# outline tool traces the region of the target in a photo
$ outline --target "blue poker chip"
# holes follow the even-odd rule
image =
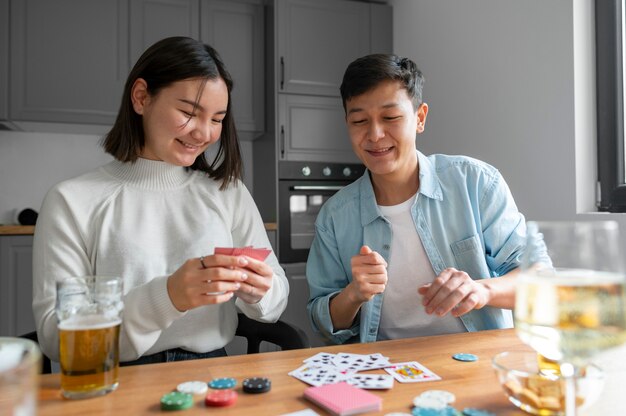
[[[210,388],[219,390],[226,389],[231,389],[235,387],[237,383],[236,379],[228,377],[226,378],[217,378],[212,380],[207,384]]]
[[[452,358],[459,361],[468,362],[474,362],[478,360],[478,356],[473,354],[467,353],[457,353],[452,356]]]
[[[450,406],[447,406],[443,408],[414,407],[412,410],[412,415],[415,416],[457,416],[458,412],[455,408]]]
[[[464,408],[462,414],[465,416],[496,416],[494,413],[484,410],[473,408]]]

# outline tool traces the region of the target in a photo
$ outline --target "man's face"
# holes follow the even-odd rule
[[[353,149],[359,158],[374,176],[384,177],[388,180],[395,180],[402,181],[408,175],[413,174],[417,164],[417,157],[415,151],[415,142],[416,134],[423,132],[428,108],[426,104],[421,104],[415,111],[411,100],[399,81],[385,81],[368,91],[347,101],[346,106],[346,119]]]

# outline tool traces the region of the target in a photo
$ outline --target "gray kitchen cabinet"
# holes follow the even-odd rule
[[[200,11],[199,0],[130,0],[130,43],[131,67],[147,47],[161,39],[172,36],[186,36],[198,39],[200,32],[199,28],[200,22],[199,15]]]
[[[306,333],[312,347],[324,346],[326,343],[322,337],[313,330],[307,310],[307,306],[309,295],[309,289],[305,272],[305,263],[295,263],[291,264],[282,264],[289,282],[290,290],[288,304],[280,319],[298,327]]]
[[[232,109],[237,127],[241,139],[253,139],[264,131],[265,67],[264,57],[265,49],[264,8],[263,0],[203,0],[201,7],[201,32],[200,39],[214,47],[220,55],[234,81],[234,87],[232,93]]]
[[[8,66],[9,58],[9,0],[0,0],[0,120],[8,120],[8,90],[9,82],[8,78],[9,70]]]
[[[339,96],[339,88],[346,66],[357,57],[367,54],[370,50],[370,13],[369,4],[363,2],[328,0],[276,0],[276,26],[278,91],[282,93],[309,94],[332,96]]]
[[[65,0],[61,2],[45,0],[16,0],[10,2],[10,119],[17,121],[27,121],[92,124],[112,124],[117,112],[125,78],[128,72],[128,0]]]
[[[18,336],[36,330],[32,310],[32,245],[33,237],[29,235],[6,235],[0,237],[0,336]]]
[[[358,159],[353,152],[344,117],[344,112],[340,98],[331,97],[278,94],[278,125],[279,154],[280,160],[359,163]]]

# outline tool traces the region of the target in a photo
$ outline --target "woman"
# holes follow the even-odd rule
[[[37,224],[34,245],[34,293],[33,308],[42,352],[58,361],[58,339],[55,312],[55,281],[70,276],[93,275],[115,275],[124,277],[124,315],[120,338],[120,361],[134,364],[225,355],[223,347],[233,339],[237,323],[237,307],[250,318],[270,322],[278,320],[287,303],[288,282],[273,253],[263,262],[244,256],[214,255],[215,247],[270,247],[261,218],[252,198],[241,181],[242,163],[231,108],[232,80],[214,48],[189,38],[171,37],[158,42],[145,51],[129,74],[116,123],[103,141],[103,146],[116,160],[89,173],[56,185],[45,198]],[[219,146],[213,163],[206,161],[204,151],[211,145]]]

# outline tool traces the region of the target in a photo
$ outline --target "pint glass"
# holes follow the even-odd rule
[[[58,324],[60,348],[61,386],[62,393],[66,398],[77,399],[107,394],[118,387],[119,350],[119,333],[122,320],[121,313],[123,308],[122,297],[122,279],[118,277],[96,276],[66,278],[57,282],[57,298],[56,309]]]

